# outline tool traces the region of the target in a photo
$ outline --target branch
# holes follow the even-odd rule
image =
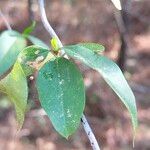
[[[44,4],[44,0],[39,0],[39,4],[41,16],[42,21],[45,28],[49,33],[52,38],[54,37],[57,38],[59,46],[59,47],[63,47],[63,45],[55,32],[48,21],[48,18],[47,20]],[[85,131],[86,132],[89,139],[92,147],[93,149],[94,150],[100,150],[98,143],[93,133],[91,128],[88,123],[84,115],[83,115],[81,119],[81,121]]]
[[[4,21],[5,24],[8,30],[12,30],[12,29],[9,23],[5,17],[1,10],[0,11],[0,15]]]
[[[93,150],[100,150],[100,148],[98,144],[94,134],[90,126],[89,125],[87,120],[85,116],[83,115],[81,119],[82,124],[87,135],[90,141],[91,147],[92,145]]]
[[[49,23],[46,15],[44,4],[44,0],[39,0],[40,12],[42,22],[45,28],[49,33],[52,38],[54,37],[58,39],[57,40],[59,45],[59,47],[63,47],[63,46],[60,40],[54,30]]]

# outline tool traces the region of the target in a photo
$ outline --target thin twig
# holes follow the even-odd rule
[[[57,38],[59,46],[59,47],[63,47],[63,45],[55,32],[48,21],[48,18],[47,20],[44,4],[44,0],[39,0],[39,4],[41,16],[42,21],[45,28],[49,33],[51,37],[53,37]],[[89,139],[92,147],[93,149],[94,150],[100,150],[98,143],[93,133],[91,128],[88,123],[84,115],[83,115],[81,119],[81,121],[85,131],[86,132]]]
[[[49,33],[52,38],[54,37],[57,38],[58,43],[59,45],[59,47],[63,47],[63,46],[60,40],[54,30],[49,23],[46,15],[44,4],[44,0],[39,0],[40,11],[41,13],[40,12],[42,22],[45,28]]]
[[[12,29],[9,23],[5,17],[1,10],[0,11],[0,15],[4,21],[5,24],[8,30],[12,30]]]
[[[82,124],[87,135],[90,141],[91,147],[92,145],[93,150],[100,150],[100,148],[95,137],[95,135],[94,135],[92,130],[88,123],[88,122],[85,116],[83,115],[81,119]]]

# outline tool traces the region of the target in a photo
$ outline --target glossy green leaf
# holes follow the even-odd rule
[[[6,71],[10,69],[10,68],[15,62],[19,53],[26,45],[26,41],[18,32],[14,31],[4,31],[0,36],[0,76],[6,72]]]
[[[67,54],[72,57],[77,59],[84,63],[88,66],[99,72],[105,80],[114,91],[119,97],[125,105],[130,113],[131,114],[132,122],[134,130],[134,132],[137,126],[137,112],[134,94],[133,93],[127,82],[124,77],[120,69],[115,63],[104,56],[96,54],[87,48],[77,45],[73,45],[71,46],[66,46],[63,48],[66,53]]]
[[[68,136],[75,132],[79,125],[82,114],[84,109],[85,101],[85,90],[82,76],[80,72],[77,68],[75,64],[64,58],[57,58],[56,60],[50,61],[43,66],[39,72],[37,78],[36,84],[38,91],[40,101],[42,106],[51,120],[54,127],[61,135],[67,138],[68,138]]]
[[[23,35],[26,37],[28,37],[28,35],[30,35],[33,31],[35,29],[36,23],[37,22],[33,21],[32,24],[23,31]]]
[[[25,113],[26,109],[28,93],[27,82],[26,78],[21,66],[18,62],[16,62],[11,72],[5,78],[0,81],[0,91],[1,91],[7,95],[10,99],[14,105],[15,107],[17,119],[18,125],[18,129],[20,129],[22,127],[24,120]]]
[[[83,47],[93,51],[97,53],[98,52],[103,52],[105,49],[106,48],[102,45],[95,43],[80,43],[76,45],[82,47]]]
[[[30,35],[29,34],[28,39],[35,45],[40,46],[46,49],[49,49],[49,47],[41,40],[40,39]]]
[[[41,64],[46,58],[49,52],[49,50],[43,48],[38,46],[32,45],[34,46],[29,46],[27,47],[23,50],[22,51],[19,55],[18,57],[18,61],[21,65],[26,75],[27,76],[31,75],[34,71],[39,69],[41,65]]]

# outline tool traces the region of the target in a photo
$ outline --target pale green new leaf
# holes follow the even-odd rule
[[[35,45],[40,46],[46,49],[50,49],[49,48],[43,41],[38,38],[29,34],[31,34],[31,31],[32,33],[35,28],[36,24],[35,20],[34,22],[33,20],[32,24],[23,31],[22,35],[30,41]]]
[[[120,69],[115,63],[104,56],[100,55],[97,54],[85,47],[81,46],[77,44],[78,45],[66,46],[63,49],[66,53],[67,54],[72,57],[79,60],[100,73],[104,79],[110,86],[119,97],[123,103],[124,103],[131,115],[134,132],[137,126],[137,112],[134,94],[133,93],[127,82],[124,77]]]
[[[22,49],[26,46],[26,41],[22,36],[22,35],[15,31],[7,31],[9,30],[5,31],[0,35],[0,76],[4,74],[7,70],[9,70],[11,66],[15,63],[16,60],[18,55]]]
[[[18,125],[18,129],[20,129],[22,127],[24,120],[25,113],[26,109],[28,93],[28,90],[26,77],[22,69],[21,65],[17,62],[16,62],[12,70],[5,78],[0,81],[0,91],[1,91],[7,95],[10,99],[14,105],[15,107],[17,119]]]
[[[29,27],[25,28],[24,32],[23,30],[23,34],[26,38],[27,37],[31,34],[31,31],[32,33],[35,28],[36,24],[36,22],[34,20],[31,25]]]
[[[58,44],[58,41],[56,37],[53,37],[50,42],[51,44],[51,46],[54,52],[55,50],[55,52],[59,51],[59,47],[60,48]]]
[[[85,104],[85,90],[82,76],[75,64],[64,58],[57,58],[57,59],[47,62],[40,70],[37,77],[36,86],[38,90],[39,98],[42,106],[46,112],[52,123],[55,129],[63,136],[67,138],[73,133],[75,132],[79,125],[81,117],[82,116]]]

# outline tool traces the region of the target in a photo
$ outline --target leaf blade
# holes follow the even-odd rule
[[[17,120],[18,124],[18,129],[20,129],[22,127],[24,120],[25,113],[26,109],[28,93],[27,81],[24,73],[21,67],[21,65],[17,62],[16,62],[11,72],[5,78],[0,81],[0,90],[10,98],[15,107]]]
[[[31,25],[24,29],[26,30],[23,31],[23,35],[26,37],[28,37],[33,31],[35,29],[36,23],[34,20]]]
[[[18,32],[14,31],[5,31],[1,34],[0,39],[0,76],[4,74],[15,62],[19,53],[26,45],[26,41]]]
[[[33,46],[29,46],[22,50],[18,57],[17,61],[18,59],[18,61],[21,65],[23,69],[26,76],[28,76],[32,74],[41,67],[42,63],[47,58],[49,51],[50,50],[40,47],[41,46],[31,45]]]
[[[134,94],[126,81],[120,69],[115,63],[104,56],[96,54],[87,48],[81,47],[78,45],[73,45],[71,46],[66,46],[63,48],[66,53],[70,56],[74,58],[79,60],[84,63],[88,66],[95,70],[99,72],[107,83],[114,91],[125,105],[130,113],[133,127],[135,133],[138,123],[137,118],[137,111]],[[127,93],[129,94],[126,94]]]
[[[75,65],[68,60],[64,58],[58,58],[45,64],[41,69],[38,74],[36,84],[38,91],[40,101],[42,106],[45,110],[49,117],[55,129],[63,136],[67,138],[70,135],[76,130],[80,122],[80,121],[83,111],[85,103],[85,91],[82,77]]]
[[[92,43],[88,42],[89,43],[80,43],[76,45],[81,46],[90,50],[94,52],[103,52],[105,49],[106,48],[102,45],[96,43]]]

